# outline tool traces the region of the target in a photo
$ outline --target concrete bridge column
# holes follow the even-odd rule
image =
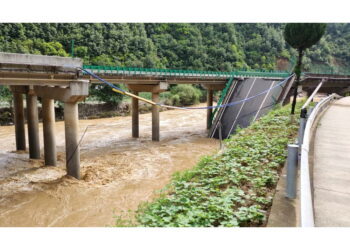
[[[75,101],[75,103],[66,102],[64,106],[65,133],[66,153],[66,164],[67,174],[76,178],[80,180],[80,151],[79,146],[78,129],[79,125],[78,114],[78,105]]]
[[[208,89],[207,92],[207,104],[208,108],[209,106],[213,106],[213,91],[212,89]],[[210,129],[211,125],[211,121],[212,109],[207,109],[207,129]]]
[[[224,89],[226,85],[224,84],[202,84],[202,85],[207,91],[207,106],[213,106],[213,95],[214,91],[221,90],[223,90]],[[211,121],[212,109],[208,109],[207,112],[207,129],[210,129],[211,125]]]
[[[159,101],[159,94],[162,92],[166,91],[168,88],[168,83],[164,82],[160,82],[159,84],[128,84],[127,86],[133,93],[146,92],[151,92],[152,94],[152,101],[156,102],[157,104]],[[159,112],[159,106],[153,105],[152,106],[152,140],[155,141],[159,141],[160,139],[160,132],[159,130],[160,128],[159,123],[160,125]],[[132,103],[133,114],[132,115],[133,137],[136,137],[136,130],[137,132],[137,138],[138,136],[139,126],[138,112],[135,111],[138,109],[138,100],[133,100],[136,98],[133,98]]]
[[[312,94],[314,90],[315,89],[309,89],[306,91],[307,97],[308,99]]]
[[[159,130],[160,126],[159,111],[159,106],[155,105],[152,105],[152,140],[155,141],[159,141],[160,139],[160,134]],[[152,101],[156,103],[160,102],[159,101],[159,93],[157,92],[152,92]]]
[[[138,138],[139,136],[139,103],[138,99],[134,98],[132,98],[132,137],[134,138]],[[133,91],[132,90],[133,94],[138,95],[138,93],[137,91]]]
[[[48,166],[56,166],[57,164],[56,139],[55,141],[55,119],[54,100],[52,99],[47,98],[43,98],[42,107],[43,121],[44,149],[44,153],[45,165]]]
[[[29,155],[31,159],[40,159],[40,147],[39,136],[38,117],[37,96],[32,94],[33,93],[28,93],[27,96],[27,121],[28,129],[29,151]]]
[[[16,149],[19,150],[26,150],[25,128],[24,108],[23,107],[23,94],[18,92],[13,92],[14,100],[14,117],[15,129],[16,145]]]
[[[89,82],[85,80],[76,80],[69,83],[69,87],[65,88],[55,87],[39,86],[35,86],[34,89],[38,96],[45,98],[50,98],[50,104],[52,104],[52,113],[51,111],[52,124],[54,124],[54,119],[53,100],[58,100],[64,103],[65,136],[66,158],[66,164],[67,174],[74,177],[78,179],[80,178],[80,152],[78,140],[78,102],[83,101],[86,96],[88,96],[89,90]],[[46,111],[49,108],[46,107]],[[48,105],[46,102],[47,107]]]

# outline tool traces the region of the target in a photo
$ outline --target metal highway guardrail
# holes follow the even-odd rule
[[[312,135],[312,129],[323,110],[328,107],[331,102],[335,99],[341,98],[338,94],[333,94],[323,99],[315,106],[310,114],[307,118],[305,129],[303,132],[301,148],[300,149],[301,153],[300,162],[300,199],[300,227],[314,227],[314,219],[313,198],[311,182],[311,176],[309,164],[309,154],[310,142]],[[321,86],[323,82],[323,80],[319,86],[310,97],[303,107],[305,110],[301,112],[307,113],[305,111],[311,100]]]

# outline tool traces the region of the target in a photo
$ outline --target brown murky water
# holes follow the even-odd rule
[[[81,164],[83,180],[78,180],[65,176],[64,155],[64,122],[56,122],[56,133],[59,167],[43,167],[43,160],[29,160],[27,152],[14,152],[15,147],[14,126],[6,126],[0,127],[0,226],[106,226],[113,225],[115,221],[114,215],[119,215],[124,211],[136,209],[140,202],[152,199],[155,195],[154,191],[159,190],[167,184],[174,172],[190,168],[198,161],[200,157],[217,151],[219,146],[216,140],[206,138],[206,132],[205,128],[206,116],[205,110],[186,111],[180,110],[173,110],[160,113],[161,142],[151,142],[151,114],[140,115],[140,139],[131,139],[131,117],[120,117],[92,120],[80,120],[80,136],[88,128],[81,146]],[[42,140],[42,130],[40,134]]]

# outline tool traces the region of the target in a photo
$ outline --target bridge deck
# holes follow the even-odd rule
[[[350,226],[350,96],[339,100],[332,104],[319,121],[316,131],[314,143],[314,158],[313,171],[314,193],[315,225],[320,227],[325,226]]]

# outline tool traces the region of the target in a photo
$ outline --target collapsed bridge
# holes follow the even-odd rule
[[[276,104],[291,95],[290,88],[293,82],[288,72],[272,72],[262,71],[250,72],[246,71],[226,72],[130,68],[95,66],[83,66],[82,59],[7,53],[0,53],[0,85],[9,85],[14,97],[14,106],[16,145],[16,150],[26,150],[26,140],[23,95],[26,95],[29,148],[29,158],[34,159],[40,159],[40,153],[38,118],[38,97],[42,98],[43,122],[44,152],[45,165],[57,166],[57,157],[55,137],[55,121],[54,100],[64,102],[65,141],[66,149],[66,162],[67,174],[76,178],[80,179],[80,156],[78,132],[78,107],[77,103],[89,95],[89,83],[100,83],[101,79],[109,84],[122,83],[132,92],[132,137],[139,137],[139,113],[138,108],[139,92],[152,92],[152,140],[160,141],[159,128],[160,119],[159,114],[159,93],[167,90],[169,84],[201,84],[207,91],[207,108],[207,118],[208,130],[211,126],[213,115],[213,90],[223,90],[222,98],[226,97],[222,103],[226,108],[215,112],[214,125],[223,117],[233,116],[235,112],[228,104],[240,98],[248,99],[259,93],[254,102],[260,108],[254,119],[258,118],[268,109],[265,104],[271,104],[270,99],[274,96]],[[246,114],[246,107],[241,107],[239,113]],[[233,128],[228,131],[227,136],[235,130]],[[252,119],[246,118],[245,124]],[[226,124],[225,118],[221,122]],[[283,80],[288,77],[288,82]],[[239,107],[237,103],[235,110]],[[240,122],[236,123],[241,126]]]

